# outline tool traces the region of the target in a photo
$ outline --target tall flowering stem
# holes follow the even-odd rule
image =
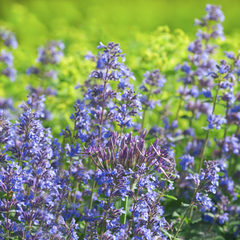
[[[193,117],[197,118],[201,114],[208,114],[208,109],[206,108],[207,102],[205,105],[199,104],[199,98],[203,93],[205,88],[210,89],[214,86],[212,79],[209,76],[209,72],[213,72],[215,70],[216,62],[212,58],[215,52],[217,46],[212,43],[218,38],[224,39],[223,28],[221,24],[224,20],[224,16],[220,8],[220,7],[208,4],[205,9],[206,11],[206,15],[200,19],[196,19],[195,23],[199,28],[196,34],[196,39],[188,45],[188,49],[189,53],[188,60],[182,64],[177,66],[174,70],[181,70],[182,74],[178,81],[184,82],[182,87],[181,85],[178,91],[180,99],[177,107],[175,119],[178,121],[180,116],[180,112],[183,105],[184,105],[186,111],[190,111],[191,115],[189,118],[189,126],[192,127],[192,121]]]
[[[140,99],[143,109],[143,113],[141,125],[141,129],[143,129],[144,128],[144,124],[147,111],[149,110],[153,111],[156,107],[160,105],[160,100],[158,99],[156,100],[152,99],[160,94],[164,85],[166,81],[165,76],[161,74],[159,70],[153,70],[152,72],[148,72],[148,71],[144,74],[144,78],[142,83],[139,89],[140,89],[142,95],[141,95]]]
[[[203,165],[203,163],[204,155],[207,144],[209,137],[210,129],[208,128],[204,141],[200,156],[200,163],[198,171],[200,174],[201,169]],[[217,86],[216,94],[214,98],[212,110],[212,113],[211,113],[213,116],[217,102],[219,89],[220,85],[220,82]]]
[[[2,49],[0,53],[0,61],[1,65],[0,72],[0,76],[3,75],[4,75],[8,78],[13,82],[15,81],[17,72],[14,68],[13,65],[13,61],[14,59],[12,54],[4,49]],[[11,48],[15,49],[18,47],[18,43],[17,42],[16,37],[14,34],[7,30],[0,28],[0,45],[2,45],[1,43],[3,42],[3,46],[5,46],[7,48]],[[3,70],[2,68],[2,62],[4,66]]]
[[[131,118],[137,114],[141,107],[138,99],[138,95],[134,93],[131,86],[128,82],[129,78],[133,78],[131,73],[124,64],[125,59],[119,45],[111,42],[105,45],[101,43],[98,47],[99,51],[98,56],[93,56],[90,58],[96,62],[96,70],[93,70],[90,75],[90,80],[94,78],[94,82],[89,85],[89,81],[86,81],[87,90],[84,94],[84,99],[76,110],[81,111],[84,115],[78,117],[78,113],[73,116],[74,121],[81,121],[81,125],[75,123],[75,130],[79,129],[77,135],[86,143],[85,147],[94,165],[94,171],[102,168],[105,170],[109,168],[108,162],[104,163],[95,159],[100,153],[98,148],[105,146],[109,138],[117,125],[121,128],[121,134],[124,128],[128,128],[132,126],[132,122]],[[90,199],[88,209],[92,210],[94,202],[93,199],[96,186],[96,181],[92,178],[92,183]],[[101,224],[101,239],[105,230],[105,222],[107,215],[107,211],[105,210],[103,221]],[[114,81],[118,83],[117,90],[111,88],[111,81]],[[85,222],[84,237],[87,233],[88,223]],[[83,117],[87,124],[83,124]],[[87,109],[84,113],[82,109]],[[98,79],[100,83],[96,84]],[[89,134],[89,130],[93,132]],[[92,155],[93,152],[95,156]]]

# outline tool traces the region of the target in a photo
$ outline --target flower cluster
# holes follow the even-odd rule
[[[2,74],[9,78],[12,82],[15,80],[16,76],[16,71],[13,66],[13,57],[12,53],[6,50],[7,49],[2,49],[0,55],[0,63],[2,63],[1,66],[1,74]],[[8,48],[11,48],[16,49],[18,45],[16,38],[14,34],[6,30],[2,29],[0,29],[0,41],[3,41],[5,46]]]
[[[71,117],[74,121],[74,131],[76,131],[75,137],[81,139],[82,142],[86,142],[92,145],[98,140],[104,141],[109,138],[116,127],[120,127],[122,129],[133,127],[132,118],[139,114],[141,109],[141,105],[138,94],[134,91],[132,86],[129,82],[129,78],[133,78],[132,74],[123,63],[125,59],[120,48],[119,44],[115,44],[111,42],[106,46],[101,43],[98,47],[103,52],[99,52],[98,56],[94,58],[96,61],[96,70],[92,71],[90,75],[90,79],[86,81],[83,89],[85,89],[83,100],[77,100],[74,107],[76,112]],[[117,82],[116,90],[112,88],[114,85],[113,81]]]
[[[26,74],[34,74],[40,77],[41,78],[49,78],[56,79],[57,77],[57,73],[58,72],[53,69],[51,69],[51,67],[59,63],[64,55],[63,51],[64,51],[65,46],[63,42],[61,41],[51,41],[47,43],[45,47],[41,46],[43,47],[38,48],[38,57],[35,61],[40,65],[38,66],[33,66],[27,69]]]
[[[143,112],[142,124],[142,128],[144,127],[144,123],[146,111],[149,109],[153,110],[156,106],[160,106],[160,101],[158,97],[157,100],[154,100],[154,96],[157,97],[160,92],[161,94],[161,90],[164,85],[166,81],[165,77],[161,74],[159,70],[153,70],[151,73],[147,71],[144,75],[145,78],[144,79],[141,86],[140,85],[140,89],[142,93],[140,100],[142,104]]]
[[[223,32],[223,28],[221,24],[224,20],[224,16],[220,8],[216,6],[211,5],[207,5],[206,10],[207,14],[200,20],[195,20],[195,24],[200,27],[196,35],[196,40],[189,45],[188,50],[190,53],[189,58],[189,62],[185,62],[181,65],[180,65],[175,69],[180,69],[184,75],[180,77],[179,81],[181,81],[184,83],[184,87],[181,86],[179,90],[180,97],[180,101],[179,105],[181,105],[184,100],[186,100],[186,110],[192,112],[192,116],[197,117],[201,114],[209,114],[208,110],[210,109],[208,105],[197,100],[191,100],[194,99],[198,99],[202,94],[207,98],[212,98],[211,90],[215,85],[210,73],[216,71],[216,62],[212,59],[212,55],[214,54],[216,46],[212,41],[219,37],[224,37]],[[179,116],[179,110],[177,113],[177,119]]]
[[[2,238],[6,239],[11,236],[30,239],[31,238],[45,239],[60,238],[64,236],[68,236],[72,239],[77,239],[75,236],[75,227],[74,218],[70,223],[66,223],[63,217],[66,208],[62,199],[62,194],[61,189],[68,186],[63,180],[59,174],[58,170],[51,166],[51,161],[54,156],[52,146],[52,137],[49,129],[45,129],[39,120],[40,114],[32,109],[30,104],[23,103],[22,106],[23,112],[20,116],[18,121],[14,124],[6,122],[3,126],[4,135],[1,139],[1,153],[4,161],[1,167],[0,189],[2,196],[0,203],[1,215],[1,227],[0,232]]]
[[[154,142],[150,147],[146,148],[145,138],[147,133],[142,133],[139,138],[131,135],[125,136],[112,135],[109,141],[105,147],[100,146],[87,151],[87,153],[98,168],[93,176],[97,187],[97,197],[90,208],[86,209],[86,214],[82,217],[89,222],[87,232],[87,236],[91,236],[93,225],[101,227],[100,237],[109,237],[119,239],[127,239],[130,237],[134,239],[142,238],[153,239],[160,237],[167,239],[164,233],[171,227],[164,217],[164,210],[161,201],[165,193],[173,189],[172,182],[170,182],[176,178],[175,161],[169,158],[167,152],[160,148],[158,141]],[[91,219],[89,217],[89,212],[92,212]]]

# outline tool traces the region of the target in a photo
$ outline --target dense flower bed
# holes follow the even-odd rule
[[[168,74],[164,74],[157,69],[148,69],[139,88],[133,84],[134,76],[125,63],[125,57],[119,44],[111,42],[105,45],[100,43],[97,56],[89,52],[85,56],[86,61],[92,61],[95,67],[85,82],[76,86],[81,96],[75,103],[68,126],[63,129],[57,138],[53,137],[49,125],[57,116],[55,111],[53,118],[45,106],[45,96],[59,97],[57,91],[49,86],[48,82],[57,78],[57,66],[64,57],[64,44],[60,41],[51,41],[44,47],[39,48],[36,64],[26,69],[26,74],[38,80],[38,86],[28,86],[28,100],[15,109],[10,99],[2,99],[0,103],[1,112],[0,139],[0,239],[69,239],[132,240],[183,239],[238,239],[240,230],[239,180],[240,168],[240,94],[239,89],[240,61],[238,53],[225,52],[225,58],[220,60],[215,57],[218,38],[224,39],[222,24],[224,16],[219,6],[206,5],[206,16],[194,22],[198,27],[196,39],[188,45],[188,59],[176,66],[174,74],[178,77],[178,83],[174,86],[168,86]],[[7,77],[12,82],[17,81],[11,50],[17,47],[17,42],[13,33],[2,29],[0,35],[4,47],[0,55],[1,77]],[[180,86],[174,95],[163,89],[175,88]],[[158,125],[152,125],[152,119],[157,119]]]

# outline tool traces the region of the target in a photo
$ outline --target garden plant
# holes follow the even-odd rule
[[[14,54],[21,45],[13,32],[6,28],[0,29],[0,74],[1,84],[0,115],[0,240],[54,240],[67,239],[106,240],[219,239],[240,239],[240,53],[235,47],[231,50],[231,42],[225,39],[223,28],[224,15],[220,6],[207,4],[205,16],[195,20],[196,34],[195,39],[191,39],[179,30],[172,34],[167,27],[161,27],[149,37],[139,33],[137,47],[132,50],[133,56],[124,55],[119,44],[112,42],[104,43],[100,42],[96,50],[74,55],[75,47],[66,46],[73,56],[64,55],[66,48],[63,40],[52,40],[38,48],[36,60],[27,62],[24,70],[18,70],[23,51]],[[9,89],[18,96],[6,94]],[[128,67],[128,63],[133,67],[133,71]]]

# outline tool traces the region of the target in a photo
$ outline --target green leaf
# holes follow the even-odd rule
[[[196,213],[194,214],[193,215],[191,219],[192,223],[194,224],[199,222],[202,221],[202,218],[200,214]]]
[[[178,199],[175,197],[170,195],[164,194],[163,196],[170,199],[177,201]]]
[[[222,177],[225,175],[223,172],[218,172],[218,175]]]
[[[182,201],[181,205],[185,207],[189,207],[190,205],[191,204],[183,203]]]
[[[171,141],[176,142],[184,139],[184,136],[182,135],[180,135],[171,139],[173,140]]]
[[[172,215],[174,217],[179,217],[180,216],[179,213],[178,214],[175,210]]]
[[[217,236],[217,237],[213,239],[215,240],[225,240],[225,238],[221,236]]]

